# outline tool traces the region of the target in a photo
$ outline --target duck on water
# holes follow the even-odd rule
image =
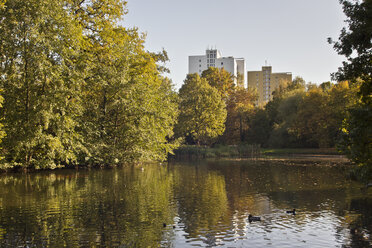
[[[257,221],[261,221],[261,217],[255,216],[251,216],[253,215],[249,214],[248,219],[249,222]]]

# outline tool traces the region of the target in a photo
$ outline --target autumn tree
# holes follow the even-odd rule
[[[340,0],[345,14],[347,18],[346,20],[347,26],[342,29],[338,41],[334,42],[329,38],[329,42],[333,43],[335,49],[338,54],[346,56],[347,60],[343,62],[343,66],[332,76],[339,81],[348,80],[353,83],[360,84],[359,94],[361,98],[360,102],[350,109],[350,116],[344,121],[343,136],[343,140],[340,147],[356,163],[361,166],[359,175],[365,179],[372,178],[372,130],[369,125],[372,121],[371,107],[372,91],[372,0],[355,1]]]
[[[254,104],[257,99],[257,95],[255,91],[241,87],[237,87],[234,91],[230,93],[227,102],[227,113],[226,128],[223,139],[226,143],[233,144],[237,144],[243,142],[249,127],[249,119],[253,114],[254,108]]]
[[[190,137],[193,141],[199,145],[202,144],[209,144],[225,131],[225,127],[226,113],[225,104],[221,97],[221,96],[217,89],[209,85],[206,79],[202,78],[197,74],[188,74],[179,92],[180,103],[179,105],[180,113],[177,126],[177,132],[179,136]]]
[[[201,77],[205,79],[212,87],[216,88],[221,95],[224,100],[227,100],[228,96],[234,91],[235,85],[233,75],[232,75],[227,71],[223,68],[221,68],[209,67],[207,70],[203,71]]]
[[[294,123],[299,104],[302,100],[306,89],[305,86],[305,82],[301,77],[296,77],[293,81],[287,84],[281,86],[273,92],[273,98],[265,107],[265,108],[271,129],[269,137],[267,144],[272,147],[295,147],[302,146],[301,141],[299,141],[294,133]]]

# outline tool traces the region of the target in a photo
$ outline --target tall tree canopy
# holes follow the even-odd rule
[[[216,88],[221,95],[223,99],[227,100],[228,96],[233,92],[235,87],[233,75],[232,75],[227,71],[223,68],[221,68],[209,67],[207,70],[203,71],[201,77],[205,79],[212,87]]]
[[[206,80],[197,74],[188,74],[179,92],[180,104],[180,113],[177,128],[179,135],[192,138],[195,143],[200,144],[209,144],[216,138],[224,132],[225,128],[226,113],[225,104],[221,97],[220,93],[214,87],[210,86]]]
[[[176,97],[169,81],[160,74],[164,70],[157,65],[159,58],[166,58],[166,54],[153,54],[145,51],[143,46],[144,38],[134,29],[126,29],[117,23],[127,11],[125,0],[44,0],[6,0],[0,11],[0,86],[3,91],[4,103],[1,113],[7,135],[4,142],[5,163],[15,166],[38,168],[48,168],[85,163],[109,164],[152,159],[163,159],[173,146],[168,141],[177,117]]]
[[[372,0],[354,1],[340,0],[345,14],[347,18],[346,20],[347,26],[342,29],[338,41],[334,43],[334,48],[338,54],[346,56],[347,61],[343,62],[343,66],[339,68],[338,72],[334,74],[334,78],[340,80],[349,80],[355,84],[359,84],[360,102],[350,109],[350,116],[344,121],[342,149],[347,153],[352,160],[361,166],[359,174],[366,179],[372,178],[372,127],[371,129],[372,117],[371,111],[372,103],[371,101],[372,97]]]
[[[254,104],[257,99],[257,93],[249,88],[248,89],[241,87],[236,87],[234,91],[230,93],[227,102],[227,113],[226,128],[223,139],[225,143],[232,144],[236,144],[245,141],[245,137],[249,127],[248,123],[250,118],[253,114],[254,110]]]
[[[340,0],[340,2],[343,6],[343,10],[347,18],[346,20],[347,26],[342,29],[338,41],[334,43],[334,48],[338,54],[346,56],[347,61],[343,62],[343,66],[339,68],[338,72],[334,74],[334,78],[340,81],[345,80],[351,80],[354,82],[358,79],[362,80],[360,91],[363,101],[367,103],[371,103],[372,83],[372,0],[354,1],[344,0]],[[332,43],[331,39],[328,40]]]

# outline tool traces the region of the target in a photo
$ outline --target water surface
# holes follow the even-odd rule
[[[346,179],[347,171],[341,167],[315,166],[281,163],[277,161],[206,161],[168,164],[151,164],[140,167],[129,167],[106,170],[67,170],[26,174],[10,174],[0,175],[0,247],[212,247],[216,246],[229,247],[370,247],[372,226],[372,189],[360,190],[361,185]],[[261,216],[261,222],[248,222],[248,214]],[[296,215],[287,214],[285,210],[296,209]]]

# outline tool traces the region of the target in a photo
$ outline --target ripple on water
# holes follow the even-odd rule
[[[343,178],[330,169],[297,167],[267,166],[263,165],[227,164],[221,162],[217,165],[210,163],[206,165],[177,166],[169,170],[163,166],[149,166],[142,172],[133,172],[128,168],[100,171],[93,170],[85,172],[86,180],[67,173],[55,180],[51,177],[43,178],[43,175],[31,175],[26,183],[20,179],[16,185],[0,180],[0,247],[35,246],[66,247],[158,247],[205,247],[209,246],[232,247],[334,247],[349,246],[357,237],[365,247],[371,244],[371,211],[372,207],[371,194],[363,195],[343,184]],[[262,221],[249,223],[248,214],[262,216]],[[297,215],[288,215],[285,211],[294,207],[298,208]]]

